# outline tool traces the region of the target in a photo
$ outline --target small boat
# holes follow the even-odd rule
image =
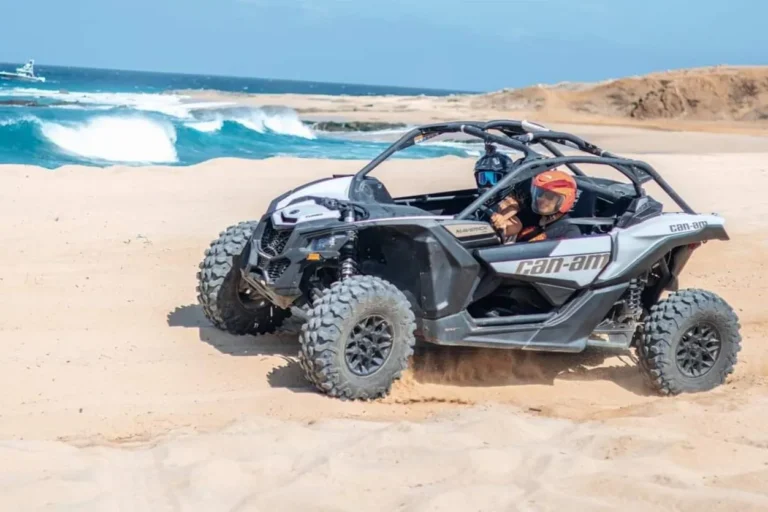
[[[45,82],[45,77],[35,75],[34,70],[34,60],[30,59],[25,65],[16,69],[16,72],[0,71],[0,79],[11,80],[17,80],[39,82]]]

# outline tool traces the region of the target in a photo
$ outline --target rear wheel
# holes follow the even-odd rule
[[[291,313],[287,310],[277,308],[262,297],[253,296],[246,287],[242,286],[239,269],[240,257],[258,222],[250,221],[231,226],[221,233],[218,239],[214,240],[206,251],[204,260],[199,265],[200,270],[197,275],[198,281],[198,301],[202,307],[206,317],[218,328],[235,335],[252,334],[264,334],[274,332]]]
[[[732,308],[721,298],[714,293],[702,290],[690,289],[676,292],[652,307],[643,327],[643,332],[636,346],[640,367],[654,389],[661,394],[668,395],[706,391],[723,384],[729,374],[733,372],[741,346],[741,340],[739,320]]]
[[[301,331],[299,360],[306,377],[320,391],[330,396],[345,399],[371,399],[388,395],[393,382],[399,378],[413,352],[415,324],[415,318],[408,300],[402,292],[389,282],[373,276],[355,276],[334,284],[313,302],[313,308],[308,311],[308,318]]]

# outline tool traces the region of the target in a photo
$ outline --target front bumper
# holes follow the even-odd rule
[[[337,265],[339,254],[337,247],[346,242],[346,233],[340,234],[337,229],[329,227],[310,223],[280,227],[274,226],[270,218],[266,216],[259,224],[241,256],[241,270],[244,280],[266,298],[279,307],[286,308],[302,295],[302,280],[310,267]],[[331,234],[341,238],[334,248],[320,251],[311,249],[311,240]],[[308,260],[309,253],[318,259]]]

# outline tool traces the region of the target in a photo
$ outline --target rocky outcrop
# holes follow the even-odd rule
[[[667,87],[666,84],[658,89],[650,91],[629,105],[629,117],[644,119],[653,118],[674,118],[682,116],[686,114],[686,106],[693,107],[698,104],[698,100],[684,98],[680,92],[676,89]]]
[[[0,106],[8,106],[31,107],[49,107],[67,105],[73,104],[75,103],[62,101],[46,102],[42,102],[35,100],[11,99],[9,100],[0,100]]]
[[[395,129],[406,129],[408,125],[401,123],[379,122],[351,121],[303,121],[306,125],[310,126],[313,130],[329,132],[368,132]]]

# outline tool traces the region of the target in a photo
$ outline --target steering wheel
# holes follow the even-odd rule
[[[490,222],[491,216],[495,213],[493,209],[485,205],[480,205],[476,211],[474,215],[476,220],[481,221]]]
[[[484,213],[487,218],[487,220],[491,220],[490,219],[495,212],[490,208],[484,205],[479,206],[479,208],[480,212]]]

